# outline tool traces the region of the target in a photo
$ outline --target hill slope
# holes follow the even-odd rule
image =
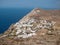
[[[59,24],[60,20],[60,10],[44,10],[37,8],[34,9],[20,20],[14,24],[11,25],[8,30],[4,32],[5,33],[1,35],[0,38],[0,45],[60,45],[60,22]]]

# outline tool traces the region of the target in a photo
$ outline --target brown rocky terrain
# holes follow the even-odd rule
[[[60,10],[45,10],[37,8],[35,9],[34,9],[20,20],[14,24],[11,25],[8,30],[4,32],[4,33],[0,35],[0,45],[60,45]]]

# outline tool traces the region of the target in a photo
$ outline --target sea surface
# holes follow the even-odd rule
[[[15,23],[25,16],[25,15],[31,11],[33,9],[27,8],[29,9],[25,8],[0,8],[0,33],[2,33],[8,29],[11,24]]]

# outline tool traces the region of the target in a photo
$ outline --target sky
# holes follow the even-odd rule
[[[34,8],[38,7],[43,8],[56,8],[60,9],[60,0],[0,0],[0,8]]]

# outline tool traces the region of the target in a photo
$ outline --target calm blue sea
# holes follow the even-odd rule
[[[8,29],[10,25],[17,22],[18,21],[24,16],[32,10],[33,9],[28,8],[30,9],[24,8],[0,8],[0,33],[2,33]]]

